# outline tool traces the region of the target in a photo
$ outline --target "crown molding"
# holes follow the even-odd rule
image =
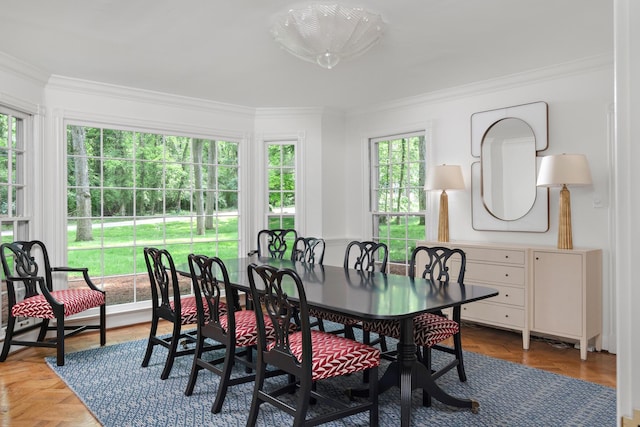
[[[422,104],[429,104],[484,94],[531,84],[565,77],[613,67],[613,56],[609,54],[605,54],[540,68],[490,79],[404,98],[390,102],[381,103],[363,108],[356,108],[347,112],[349,116],[406,108]]]
[[[43,87],[47,82],[49,77],[49,73],[24,61],[9,55],[3,52],[0,52],[0,69],[23,79],[27,79],[36,84]]]
[[[124,100],[128,102],[138,102],[165,105],[176,108],[185,108],[209,112],[232,113],[253,118],[255,114],[255,109],[253,108],[213,101],[200,98],[195,98],[136,88],[92,81],[56,75],[52,75],[49,79],[46,89],[68,91],[85,94],[115,98]]]

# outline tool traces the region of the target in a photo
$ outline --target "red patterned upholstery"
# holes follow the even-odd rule
[[[459,332],[459,324],[456,322],[445,317],[431,313],[425,313],[414,318],[414,337],[416,345],[427,347],[431,347],[452,336]],[[400,321],[382,321],[371,321],[363,322],[363,329],[367,331],[374,332],[386,336],[396,338],[400,337]]]
[[[51,294],[56,300],[64,305],[64,317],[73,315],[94,307],[98,307],[105,303],[105,297],[103,293],[89,289],[68,289],[64,290],[52,291]],[[44,296],[40,294],[26,299],[18,303],[12,307],[12,315],[15,317],[28,317],[54,319],[55,317],[51,306],[47,301]]]
[[[331,312],[321,310],[310,307],[309,310],[309,315],[316,318],[333,322],[345,325],[354,325],[360,322],[359,321],[348,316]]]
[[[235,312],[235,329],[236,347],[245,347],[255,345],[257,345],[258,335],[255,312],[252,310],[241,310]],[[274,333],[273,325],[265,314],[265,329],[268,337],[272,337]],[[227,331],[228,318],[227,315],[220,317],[220,324],[225,331]]]
[[[312,361],[312,382],[332,377],[349,374],[378,366],[380,362],[380,351],[375,348],[340,336],[316,330],[311,330],[313,356]],[[302,332],[295,332],[289,336],[290,351],[298,360],[302,360]],[[276,342],[272,342],[268,345],[268,349],[272,349]]]
[[[181,297],[181,324],[183,325],[194,324],[198,322],[197,313],[197,307],[195,299],[195,296],[189,296],[185,297]],[[223,302],[219,302],[219,315],[221,318],[226,314],[227,308],[226,304]],[[206,302],[204,306],[207,317],[209,316],[208,311],[208,307]],[[172,300],[170,304],[172,311],[174,308],[174,304]]]

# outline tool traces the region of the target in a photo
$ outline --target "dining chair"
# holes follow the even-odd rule
[[[293,255],[293,249],[298,236],[296,229],[263,229],[258,232],[257,239],[257,248],[249,252],[248,256],[268,257],[280,259],[290,259]],[[246,295],[246,308],[251,310],[253,305],[251,295]]]
[[[0,363],[5,361],[12,345],[56,348],[56,366],[63,366],[65,362],[64,343],[65,338],[87,330],[100,330],[100,345],[104,347],[106,340],[106,294],[91,281],[87,268],[61,267],[51,267],[45,243],[37,240],[5,243],[0,246],[0,253],[6,286],[7,297],[6,316],[6,328]],[[53,273],[81,273],[83,278],[81,285],[54,291],[53,280]],[[92,308],[99,308],[99,324],[85,323],[78,325],[66,325],[64,319]],[[39,319],[39,321],[15,331],[17,319],[23,320],[23,318]],[[36,340],[26,338],[16,339],[35,329],[40,329]],[[55,331],[55,338],[46,338],[47,331]],[[50,320],[55,320],[55,326],[49,326]]]
[[[196,325],[198,320],[196,299],[194,295],[182,295],[181,288],[173,258],[168,250],[151,247],[145,247],[144,255],[150,282],[152,311],[151,326],[147,346],[141,367],[147,367],[155,347],[159,345],[168,350],[163,370],[161,374],[161,379],[166,379],[170,374],[175,358],[194,354],[197,341],[197,333],[191,330],[183,331],[182,327],[186,325]],[[165,320],[173,324],[172,333],[168,336],[163,334],[158,335],[157,331],[160,320]],[[226,312],[226,306],[225,302],[220,302],[219,311]]]
[[[298,237],[294,243],[291,260],[295,262],[301,262],[308,266],[323,265],[325,247],[325,243],[324,239],[312,237]],[[324,331],[323,317],[325,313],[324,311],[310,308],[310,316],[316,319],[311,325],[312,327],[317,326],[320,330]]]
[[[285,268],[279,269],[266,265],[251,264],[248,268],[250,288],[255,301],[262,297],[265,304],[256,304],[254,308],[258,325],[257,369],[253,395],[247,426],[254,426],[257,421],[260,405],[266,402],[286,412],[293,417],[293,426],[312,425],[324,423],[363,412],[369,411],[369,425],[378,426],[378,367],[380,363],[380,351],[373,347],[350,339],[310,328],[309,311],[305,291],[300,278],[294,270]],[[366,402],[348,405],[328,394],[319,393],[316,388],[316,382],[339,376],[352,374],[358,372],[368,372],[370,377],[369,384],[369,398]],[[265,386],[265,378],[268,364],[289,374],[289,383],[275,389]],[[306,419],[311,399],[334,406],[333,412]],[[299,311],[302,328],[292,334],[286,327],[295,310]],[[269,341],[266,332],[265,313],[274,327],[275,340]],[[297,393],[294,406],[282,401],[279,397],[286,393]],[[298,301],[292,301],[289,297],[294,297]]]
[[[386,272],[389,253],[386,243],[371,241],[352,241],[346,246],[343,264],[345,269],[353,269],[363,273],[374,272]],[[379,344],[383,352],[387,353],[387,345],[384,335],[379,334],[378,338],[372,341],[370,337],[370,331],[363,329],[361,322],[355,319],[343,316],[334,320],[345,325],[345,333],[347,337],[354,338],[353,328],[357,328],[363,330],[363,342],[367,344]],[[363,283],[371,283],[369,280]]]
[[[294,244],[298,236],[296,229],[263,229],[258,232],[257,239],[257,248],[247,254],[250,256],[257,255],[260,257],[269,257],[281,259],[288,259],[291,255]]]
[[[294,243],[291,258],[292,261],[302,262],[306,264],[317,264],[322,265],[323,263],[325,251],[325,239],[313,237],[297,237]]]
[[[218,375],[220,380],[211,410],[212,413],[219,413],[222,408],[228,387],[253,381],[255,377],[255,365],[249,355],[258,342],[258,333],[256,323],[256,316],[253,310],[242,310],[239,302],[238,293],[231,285],[226,266],[220,258],[202,255],[190,254],[188,258],[189,268],[193,286],[197,311],[197,339],[194,357],[185,395],[191,396],[195,387],[199,371],[205,369]],[[207,351],[206,340],[212,340],[222,344],[213,348],[213,350],[224,349],[224,354],[217,358],[205,358]],[[231,377],[232,370],[237,361],[248,368],[247,374]],[[266,315],[264,321],[267,340],[273,339],[273,326]],[[226,298],[226,310],[220,310],[222,297]],[[271,371],[267,375],[274,376],[277,372]]]
[[[351,241],[347,246],[345,250],[344,263],[343,261],[344,268],[351,268],[359,271],[368,272],[386,272],[388,259],[388,248],[385,243],[372,241]]]
[[[430,372],[433,372],[432,376],[435,380],[456,366],[459,378],[463,382],[467,380],[463,362],[463,355],[460,331],[460,320],[461,310],[460,306],[454,306],[451,320],[441,312],[435,313],[424,313],[414,318],[414,340],[418,347],[418,357]],[[409,265],[409,276],[414,277],[418,276],[429,280],[432,287],[448,286],[453,264],[458,272],[457,276],[454,280],[459,283],[463,283],[466,263],[466,254],[460,249],[435,246],[434,247],[418,246],[412,252]],[[363,322],[363,329],[399,339],[400,335],[400,321],[369,321]],[[434,372],[432,368],[431,350],[435,349],[454,355],[454,359]],[[432,398],[425,392],[423,396],[423,405],[429,406]],[[453,347],[443,345],[443,341],[453,337]]]

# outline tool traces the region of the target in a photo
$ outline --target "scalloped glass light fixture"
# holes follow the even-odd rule
[[[276,41],[287,51],[298,58],[317,64],[324,68],[331,69],[341,61],[361,55],[377,43],[383,34],[385,24],[380,14],[369,11],[361,7],[349,7],[334,3],[326,4],[312,4],[299,8],[293,8],[277,16],[275,23],[271,29],[271,33]]]

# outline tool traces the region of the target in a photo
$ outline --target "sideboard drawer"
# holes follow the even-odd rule
[[[465,282],[478,282],[479,284],[488,283],[501,283],[513,285],[524,286],[525,284],[525,271],[524,267],[498,264],[489,264],[466,261]]]
[[[459,247],[465,252],[468,263],[470,260],[495,263],[501,263],[519,265],[524,265],[526,257],[526,250],[510,249],[504,249],[500,248],[496,249],[490,249],[485,247],[481,248],[466,246]]]
[[[516,287],[504,286],[495,284],[491,284],[487,286],[499,291],[498,295],[487,300],[486,302],[505,304],[523,308],[525,307],[526,300],[524,287]]]
[[[514,328],[523,328],[525,324],[525,310],[522,308],[496,304],[492,304],[479,301],[463,305],[461,313],[462,318],[492,324],[497,324]]]

